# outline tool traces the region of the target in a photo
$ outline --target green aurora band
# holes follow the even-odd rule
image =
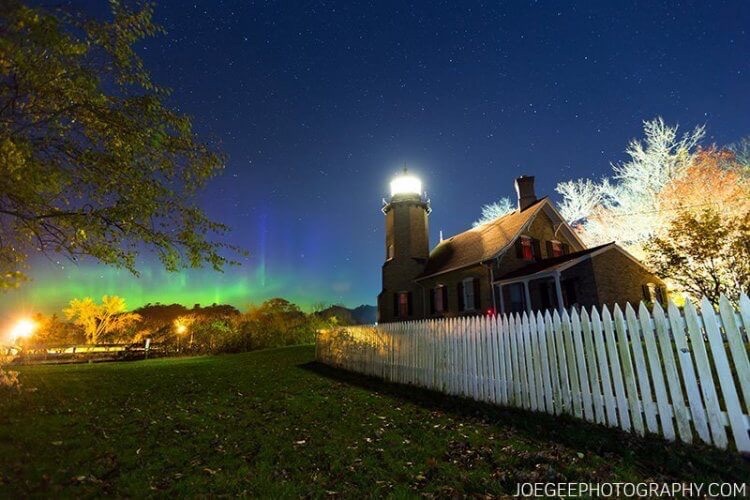
[[[318,283],[310,276],[303,276],[291,269],[269,271],[265,265],[229,267],[223,272],[217,272],[211,269],[192,269],[171,273],[155,265],[140,266],[140,276],[135,276],[126,270],[91,264],[57,266],[49,261],[34,264],[30,280],[17,289],[4,292],[0,297],[0,328],[22,316],[39,312],[47,314],[58,313],[74,298],[91,297],[98,301],[104,295],[118,295],[124,298],[130,310],[149,303],[179,303],[191,308],[195,304],[230,304],[242,310],[251,304],[256,304],[273,297],[284,297],[306,309],[317,303],[332,303],[347,302],[349,283],[340,277],[327,284]]]

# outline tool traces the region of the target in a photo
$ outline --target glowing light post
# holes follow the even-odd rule
[[[178,319],[179,320],[175,320],[175,332],[179,335],[178,339],[184,335],[188,332],[188,327],[185,323]],[[192,346],[193,340],[193,332],[191,331],[190,333],[189,346]]]
[[[11,337],[13,341],[13,345],[15,346],[19,339],[24,338],[30,337],[37,328],[37,324],[33,321],[25,318],[18,321],[15,326],[11,330]]]

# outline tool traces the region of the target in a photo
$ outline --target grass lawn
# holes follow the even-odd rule
[[[639,439],[624,433],[572,420],[497,408],[348,374],[313,363],[313,347],[305,346],[234,355],[87,365],[21,367],[22,394],[0,400],[0,497],[39,496],[142,496],[242,494],[253,496],[397,495],[513,494],[519,481],[746,481],[750,476],[750,465],[737,455],[707,448],[672,445],[656,438]]]

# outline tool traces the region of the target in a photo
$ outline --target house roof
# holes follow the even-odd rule
[[[574,265],[581,261],[605,250],[609,248],[617,248],[616,243],[612,242],[565,255],[540,260],[518,269],[497,277],[495,281],[504,281],[550,271],[563,269]]]
[[[548,197],[543,197],[522,211],[516,210],[487,223],[472,228],[442,241],[432,250],[424,270],[419,279],[476,264],[493,258],[514,241],[526,225],[547,204]]]

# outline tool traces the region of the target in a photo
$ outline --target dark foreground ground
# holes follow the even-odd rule
[[[468,494],[512,495],[519,481],[744,481],[750,478],[750,465],[734,454],[703,448],[672,445],[655,438],[641,439],[609,429],[570,420],[500,409],[344,373],[313,363],[313,347],[304,346],[235,355],[89,365],[21,367],[22,394],[0,399],[0,497],[117,495],[134,497],[245,494],[249,496],[366,496],[429,494],[441,496]]]

